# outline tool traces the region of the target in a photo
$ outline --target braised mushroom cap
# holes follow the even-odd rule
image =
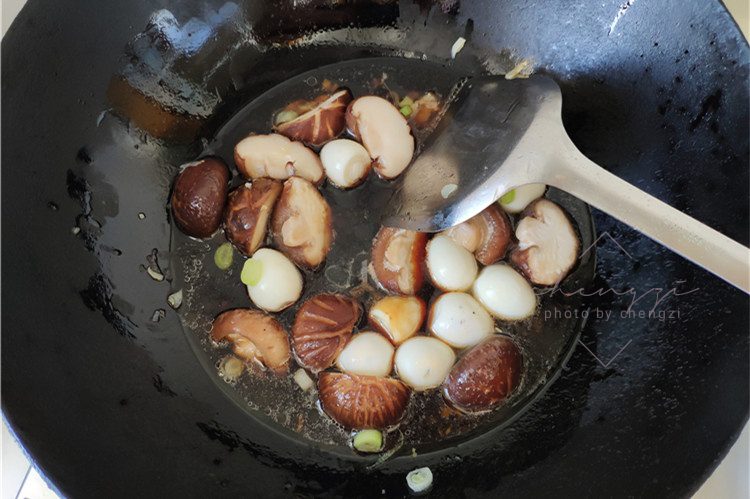
[[[376,280],[385,289],[392,292],[405,295],[414,295],[422,287],[424,276],[423,268],[424,264],[427,234],[410,230],[381,227],[374,241],[371,258],[373,268]]]
[[[281,183],[272,179],[262,178],[241,186],[230,193],[228,203],[224,215],[224,226],[227,237],[241,253],[251,257],[264,241],[270,216],[274,206],[282,189]]]
[[[484,265],[491,265],[503,257],[511,241],[512,228],[507,216],[497,206],[493,204],[471,219],[445,231],[444,234],[452,239],[474,254],[477,260]]]
[[[234,151],[236,163],[239,171],[245,178],[252,179],[266,177],[279,180],[284,180],[296,175],[316,184],[322,182],[324,175],[323,165],[317,155],[300,142],[292,141],[288,138],[279,134],[270,134],[266,135],[253,135],[245,138],[236,145]]]
[[[339,424],[349,429],[383,429],[398,423],[403,416],[410,396],[410,390],[405,384],[398,380],[391,378],[371,376],[353,375],[331,372],[324,372],[319,375],[318,384],[321,406],[325,412]]]
[[[346,118],[347,126],[354,135],[361,140],[373,160],[372,166],[381,178],[392,179],[400,175],[410,163],[414,152],[414,142],[409,125],[403,115],[389,102],[382,98],[374,96],[365,96],[354,100],[349,105]]]
[[[234,309],[222,313],[214,320],[211,332],[212,338],[216,341],[227,339],[235,343],[235,353],[249,360],[254,359],[259,361],[267,367],[276,371],[285,371],[288,366],[290,351],[288,336],[279,322],[269,315],[260,311],[248,309]]]
[[[318,372],[329,367],[344,348],[351,337],[354,326],[361,316],[361,306],[353,299],[339,295],[327,294],[321,294],[307,300],[299,309],[292,330],[292,341],[295,353],[300,364],[314,372]]]
[[[347,107],[352,99],[351,93],[346,88],[331,94],[324,94],[310,102],[301,102],[297,101],[289,105],[286,109],[297,112],[302,111],[298,117],[274,126],[277,132],[295,140],[300,140],[315,147],[321,145],[340,135],[346,126],[345,117]]]
[[[447,376],[444,385],[444,396],[455,407],[465,412],[473,413],[486,411],[497,405],[511,394],[520,384],[523,366],[522,353],[509,337],[495,335],[475,346],[458,361]]]
[[[529,207],[528,214],[517,224],[516,233],[518,245],[511,255],[512,262],[535,284],[548,286],[553,285],[561,281],[575,264],[578,256],[579,246],[579,241],[573,226],[565,213],[558,205],[546,199],[539,199]]]
[[[282,252],[298,265],[304,268],[314,269],[321,265],[325,259],[330,248],[333,235],[330,207],[316,187],[306,180],[298,177],[293,177],[284,182],[283,191],[273,214],[272,227],[274,240]]]
[[[210,237],[220,226],[228,189],[229,172],[223,161],[218,158],[209,157],[188,165],[180,172],[176,178],[171,198],[171,206],[175,221],[180,229],[185,233],[193,237],[204,238]]]

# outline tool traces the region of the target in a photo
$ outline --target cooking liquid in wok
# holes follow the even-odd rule
[[[190,238],[173,226],[171,267],[175,270],[174,291],[183,289],[184,299],[179,311],[185,333],[200,360],[229,396],[245,407],[250,416],[297,433],[314,442],[339,446],[350,445],[351,432],[340,427],[320,410],[315,386],[304,393],[291,377],[298,368],[292,359],[288,375],[278,376],[251,365],[236,382],[222,381],[218,367],[224,357],[232,354],[232,344],[217,346],[210,338],[211,323],[216,315],[228,309],[253,306],[239,277],[245,258],[235,251],[233,266],[227,271],[218,270],[213,260],[215,249],[226,240],[221,230],[210,239],[201,241]],[[405,418],[398,427],[386,435],[385,447],[390,449],[403,438],[403,452],[424,452],[465,439],[509,421],[534,399],[557,372],[574,345],[583,322],[579,317],[564,317],[578,307],[578,297],[557,295],[540,297],[539,312],[530,318],[519,322],[496,321],[497,329],[511,336],[524,354],[524,372],[521,384],[512,396],[491,412],[478,416],[463,415],[445,405],[440,388],[424,392],[413,392]],[[372,94],[383,95],[389,89],[403,96],[409,91],[433,91],[446,98],[463,75],[441,65],[424,61],[390,58],[377,58],[343,62],[299,75],[272,88],[246,104],[221,125],[200,156],[216,155],[224,159],[233,171],[232,188],[243,183],[233,164],[233,147],[250,133],[269,133],[275,114],[292,100],[313,98],[321,93],[324,80],[349,88],[355,97]],[[338,293],[355,297],[362,303],[365,312],[355,331],[367,329],[366,312],[375,300],[386,295],[368,278],[367,268],[373,239],[379,228],[380,213],[395,186],[371,173],[366,182],[357,188],[344,191],[326,183],[319,189],[331,208],[335,236],[325,264],[315,272],[303,271],[305,283],[302,297],[291,307],[275,315],[289,332],[298,308],[307,299],[321,292]],[[586,248],[593,241],[590,217],[587,206],[557,190],[546,195],[560,204],[573,217],[581,236],[581,247]],[[564,281],[562,288],[575,290],[593,276],[594,259],[589,254]],[[427,284],[421,296],[428,302],[437,295]],[[415,133],[419,146],[425,137]]]

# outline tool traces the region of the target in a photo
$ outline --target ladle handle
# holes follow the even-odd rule
[[[745,292],[750,294],[750,249],[626,182],[605,170],[584,156],[566,135],[553,163],[551,162],[545,175],[547,183],[568,192],[643,233],[651,238]]]

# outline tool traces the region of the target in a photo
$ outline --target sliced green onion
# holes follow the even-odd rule
[[[414,470],[408,473],[406,478],[408,487],[414,492],[417,493],[425,491],[431,487],[433,479],[432,471],[427,467],[422,467]]]
[[[372,429],[366,429],[356,433],[353,440],[353,445],[356,450],[363,452],[373,453],[381,450],[383,443],[382,433],[378,430]]]
[[[514,200],[516,196],[516,190],[514,189],[505,194],[500,198],[500,202],[503,204],[508,204],[514,201]]]
[[[405,97],[399,102],[399,105],[400,107],[411,106],[415,103],[414,102],[409,96]]]
[[[400,110],[401,114],[407,117],[412,113],[412,108],[409,106],[407,105],[400,108]]]
[[[182,289],[169,295],[167,299],[168,303],[172,308],[176,310],[182,305],[183,299],[183,293]]]
[[[248,286],[254,286],[258,284],[262,276],[263,270],[262,262],[263,261],[251,258],[246,260],[241,271],[241,281]]]
[[[279,113],[276,117],[275,122],[276,125],[291,121],[297,118],[300,115],[294,111],[289,110],[287,111],[283,111]]]
[[[224,243],[218,247],[214,255],[214,260],[215,264],[218,268],[222,270],[226,270],[230,268],[232,264],[234,251],[231,243]]]

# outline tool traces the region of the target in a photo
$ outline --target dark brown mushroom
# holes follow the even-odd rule
[[[344,296],[328,294],[320,294],[306,301],[300,308],[296,316],[292,331],[292,340],[294,351],[300,364],[314,372],[318,372],[329,367],[344,348],[351,337],[354,326],[361,316],[361,308],[355,300]]]
[[[290,120],[279,123],[274,127],[277,132],[295,140],[299,140],[313,146],[319,146],[337,137],[343,132],[346,125],[345,116],[347,107],[352,99],[351,93],[346,88],[331,94],[324,94],[311,101],[298,100],[287,105],[281,114],[287,113],[293,113],[299,116]]]
[[[200,238],[210,237],[220,226],[227,195],[229,178],[229,172],[223,161],[219,158],[209,157],[188,165],[179,173],[175,181],[171,199],[171,206],[175,221],[180,229],[189,236]]]
[[[397,423],[402,419],[409,400],[410,390],[405,384],[398,380],[392,378],[356,375],[331,372],[324,372],[319,375],[317,386],[320,398],[321,406],[326,413],[339,424],[349,429],[384,429]]]
[[[527,277],[534,284],[545,286],[555,285],[564,279],[577,261],[579,248],[579,239],[567,215],[557,204],[544,198],[536,201],[527,208],[526,215],[518,224],[516,228],[516,236],[518,244],[511,254],[511,260]]]
[[[282,183],[271,179],[262,178],[241,186],[230,193],[228,203],[224,215],[224,227],[227,238],[239,251],[247,256],[251,256],[261,246],[265,239],[269,219],[275,204],[282,190]]]
[[[490,265],[503,258],[512,238],[512,227],[506,214],[497,206],[493,204],[471,219],[445,231],[443,233],[474,254],[477,260],[484,265]]]
[[[485,412],[497,405],[511,394],[519,386],[522,374],[523,361],[521,352],[511,339],[505,336],[495,335],[476,345],[455,364],[446,378],[444,385],[444,396],[453,406],[467,413]]]

